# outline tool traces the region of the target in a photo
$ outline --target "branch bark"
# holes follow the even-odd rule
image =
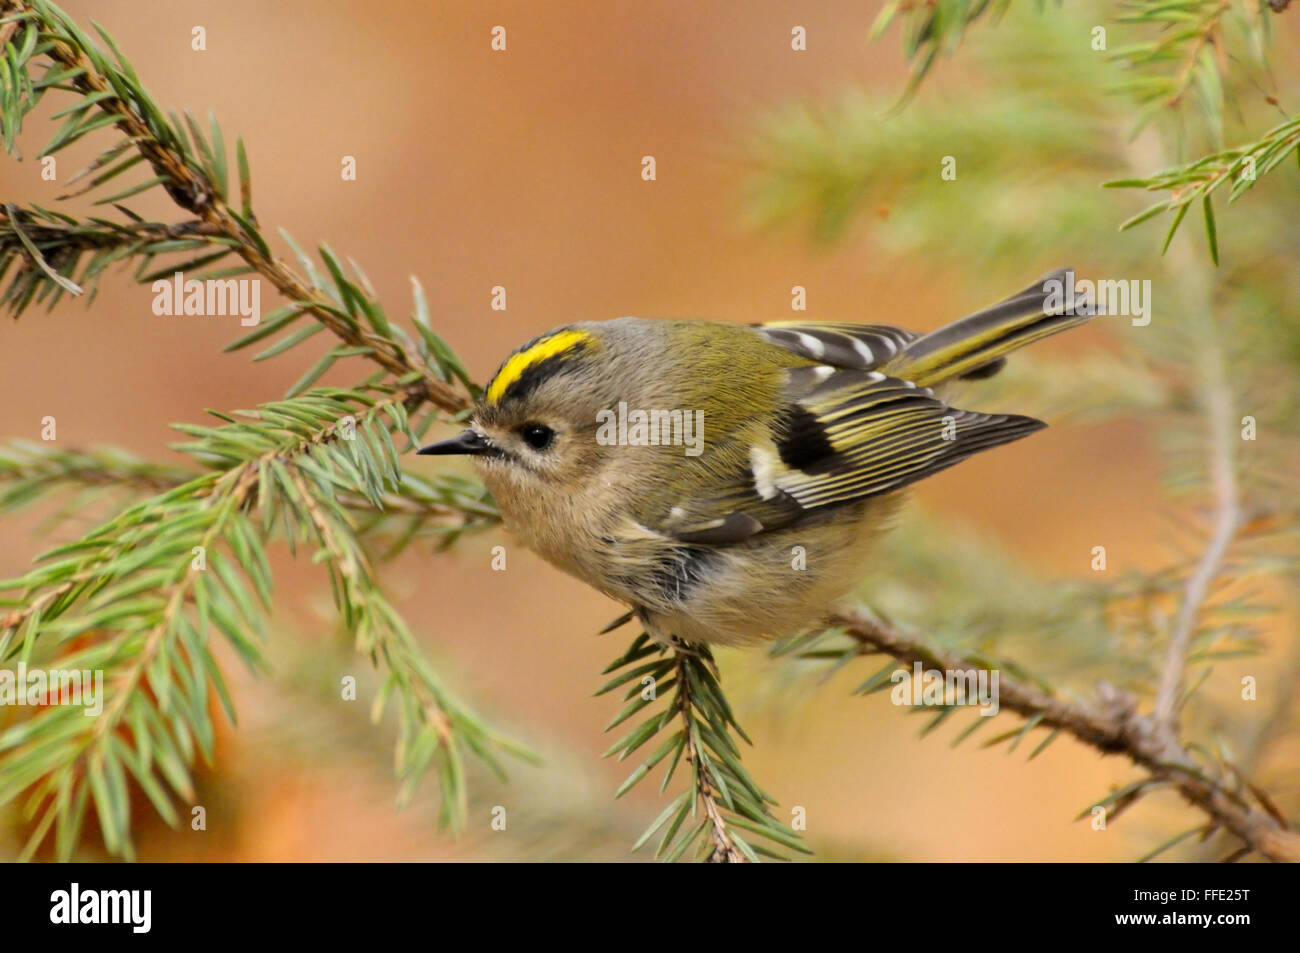
[[[1148,773],[1151,782],[1171,785],[1190,804],[1205,813],[1213,826],[1227,829],[1249,847],[1273,861],[1300,862],[1300,836],[1286,827],[1262,805],[1254,805],[1229,789],[1225,783],[1204,774],[1181,744],[1158,726],[1152,717],[1138,713],[1136,699],[1109,686],[1099,705],[1066,701],[999,671],[999,706],[1036,720],[1042,726],[1061,730],[1105,754],[1121,754]],[[831,624],[842,628],[859,643],[861,655],[886,654],[909,666],[919,661],[925,669],[952,670],[986,669],[982,664],[933,648],[921,640],[886,625],[863,612],[847,612],[832,618]]]

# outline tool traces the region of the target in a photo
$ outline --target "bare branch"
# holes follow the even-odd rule
[[[1105,754],[1121,754],[1150,774],[1143,787],[1159,782],[1174,787],[1187,802],[1205,813],[1214,824],[1231,832],[1252,849],[1275,861],[1300,862],[1300,836],[1284,827],[1264,808],[1250,804],[1218,781],[1205,775],[1184,748],[1158,727],[1150,716],[1140,715],[1133,698],[1107,686],[1106,696],[1099,707],[1065,700],[999,672],[999,704],[1050,729],[1060,729]],[[863,655],[884,653],[908,665],[920,661],[927,669],[950,670],[988,669],[981,663],[940,651],[860,611],[841,614],[830,621],[859,643]]]

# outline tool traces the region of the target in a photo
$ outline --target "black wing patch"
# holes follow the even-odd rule
[[[826,427],[814,412],[800,404],[795,404],[782,418],[780,429],[781,436],[776,445],[781,462],[788,468],[806,470],[833,456],[835,449],[829,438]]]
[[[979,451],[1025,436],[1045,426],[1040,420],[1014,415],[991,415],[951,408],[928,389],[874,372],[844,371],[833,374],[790,408],[779,429],[776,445],[782,468],[772,479],[772,488],[793,497],[805,510],[852,501],[901,488],[955,464]],[[815,447],[829,448],[829,452],[815,453]]]

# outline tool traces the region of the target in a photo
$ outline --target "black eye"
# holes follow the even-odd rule
[[[525,442],[535,450],[543,450],[550,446],[555,437],[555,432],[550,428],[540,424],[533,423],[524,425],[520,432]]]

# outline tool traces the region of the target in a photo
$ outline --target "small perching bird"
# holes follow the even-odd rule
[[[1050,306],[1070,272],[1062,269],[1007,300],[923,336],[891,326],[789,322],[744,326],[710,322],[627,318],[567,325],[528,342],[509,356],[485,389],[464,434],[420,449],[419,454],[471,454],[509,529],[551,563],[631,607],[659,641],[736,644],[789,634],[815,623],[859,581],[872,541],[900,500],[900,490],[981,451],[1024,437],[1046,425],[1028,416],[986,414],[952,408],[943,399],[955,382],[996,374],[1008,352],[1088,320],[1095,313],[1087,302],[1067,312]]]

